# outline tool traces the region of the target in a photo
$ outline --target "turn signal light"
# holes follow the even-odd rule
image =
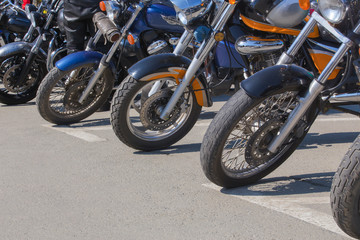
[[[308,0],[299,0],[299,5],[301,9],[305,10],[309,10],[310,8],[310,1]]]
[[[222,41],[224,38],[224,33],[220,32],[218,32],[214,35],[214,39],[218,42]]]
[[[234,4],[236,3],[236,0],[229,0],[229,3],[233,5]]]
[[[101,1],[99,4],[99,6],[102,12],[103,10],[105,13],[106,9],[106,6],[104,1]]]
[[[134,37],[133,37],[130,33],[127,37],[128,42],[132,45],[136,44],[135,43]]]

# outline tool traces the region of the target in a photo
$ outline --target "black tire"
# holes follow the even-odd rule
[[[349,235],[360,240],[360,134],[355,140],[347,152],[340,164],[337,170],[332,183],[331,192],[330,190],[331,207],[334,219],[340,228]]]
[[[35,98],[39,85],[42,80],[47,72],[46,67],[44,63],[41,59],[36,58],[33,62],[30,70],[28,74],[26,83],[20,86],[16,86],[12,85],[19,77],[20,72],[22,68],[25,63],[28,53],[24,52],[23,53],[11,54],[7,56],[0,59],[0,102],[8,105],[12,105],[23,104]]]
[[[89,116],[102,106],[110,96],[114,82],[114,77],[110,69],[106,69],[98,82],[93,89],[92,94],[86,99],[84,104],[79,104],[77,101],[92,75],[97,68],[97,64],[94,63],[90,64],[84,64],[67,71],[62,71],[55,66],[44,78],[38,90],[36,102],[40,115],[49,122],[61,125],[76,123],[84,119]],[[65,83],[70,74],[73,70],[77,70],[79,75],[75,79],[74,81],[66,85]],[[60,100],[54,100],[57,96]],[[60,91],[61,94],[55,94]],[[71,98],[73,93],[75,97]]]
[[[292,153],[302,141],[310,127],[315,116],[307,116],[308,120],[308,126],[304,126],[300,136],[292,137],[286,141],[277,153],[271,155],[266,148],[267,145],[285,120],[292,108],[285,109],[281,112],[280,104],[277,109],[271,104],[271,98],[276,99],[288,99],[291,101],[295,100],[297,92],[292,98],[290,92],[282,94],[283,98],[276,98],[276,94],[263,98],[258,99],[249,97],[243,89],[234,94],[229,100],[220,110],[211,123],[204,137],[201,148],[200,154],[202,169],[208,179],[219,186],[230,188],[251,184],[262,178],[274,170],[284,162]],[[264,115],[267,114],[265,102],[271,106],[268,116]],[[263,115],[256,112],[258,110],[263,110]],[[313,113],[315,109],[312,107],[311,111],[307,111]],[[264,117],[264,121],[256,117]],[[237,152],[232,158],[233,151]],[[278,115],[276,115],[281,113],[281,121]],[[240,158],[245,158],[241,162]]]
[[[138,150],[149,151],[163,149],[168,147],[175,143],[185,136],[192,128],[196,122],[201,111],[201,108],[196,101],[193,93],[191,93],[191,106],[188,110],[187,115],[175,131],[163,136],[156,136],[157,131],[151,132],[151,137],[147,138],[146,133],[143,137],[142,133],[137,134],[137,127],[133,126],[130,115],[131,110],[140,115],[140,110],[135,107],[130,107],[133,105],[135,96],[137,96],[137,93],[143,89],[148,92],[149,88],[147,84],[152,84],[152,82],[147,82],[137,81],[130,76],[128,76],[120,85],[114,95],[111,108],[111,121],[114,132],[119,139],[128,146]],[[148,130],[144,125],[140,125],[139,129]],[[143,102],[144,100],[143,95],[139,98],[138,102]],[[173,126],[172,124],[169,128]]]

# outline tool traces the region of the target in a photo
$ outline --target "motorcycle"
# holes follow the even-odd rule
[[[297,1],[291,0],[280,1],[244,0],[239,2],[218,0],[214,1],[190,1],[172,0],[179,18],[186,30],[183,35],[179,45],[173,54],[153,56],[140,61],[129,69],[129,76],[122,83],[114,95],[112,106],[111,121],[113,129],[119,139],[127,145],[133,148],[147,151],[165,148],[175,143],[189,132],[199,117],[202,107],[210,107],[212,103],[212,96],[231,94],[239,89],[239,83],[245,78],[262,69],[275,64],[283,51],[289,47],[294,37],[299,34],[308,16],[308,10],[301,9]],[[201,45],[192,61],[182,55],[182,47],[186,46],[194,36]],[[306,48],[294,58],[299,64],[305,65],[313,71],[318,72],[318,66],[314,66],[312,57]],[[315,27],[308,37],[313,39],[313,46],[318,46],[319,29]],[[138,99],[142,99],[141,110],[134,111]]]
[[[222,107],[209,126],[203,140],[200,153],[202,168],[208,179],[216,184],[227,188],[236,187],[253,183],[262,178],[274,170],[292,154],[303,139],[320,112],[325,112],[331,108],[360,116],[359,112],[347,109],[346,105],[360,104],[359,61],[359,55],[357,41],[359,40],[360,22],[354,24],[358,21],[359,1],[335,0],[319,0],[318,4],[304,28],[287,51],[283,53],[277,65],[265,69],[256,73],[241,83],[241,90],[231,97],[227,103]],[[299,49],[307,45],[307,36],[317,24],[331,34],[340,44],[334,54],[317,77],[313,73],[302,67],[291,64]],[[307,1],[300,2],[305,8],[311,4]]]
[[[34,5],[28,4],[26,7],[28,17],[31,21],[32,26],[24,37],[24,41],[14,42],[7,44],[0,48],[0,102],[5,104],[12,105],[25,103],[36,97],[36,92],[41,81],[47,73],[49,64],[46,63],[52,60],[48,58],[46,51],[49,43],[56,41],[58,46],[64,45],[64,36],[57,24],[58,13],[61,12],[63,3],[61,0],[55,0],[45,4],[47,15],[40,13]],[[34,35],[37,36],[33,42],[30,42]]]
[[[12,42],[16,40],[20,40],[23,38],[31,24],[29,19],[28,19],[24,10],[15,4],[8,0],[5,0],[0,3],[0,47],[8,43]]]
[[[336,172],[331,186],[330,197],[331,207],[334,218],[339,227],[347,234],[357,239],[360,239],[360,231],[359,227],[360,223],[360,156],[360,134],[355,140],[341,162]]]
[[[118,85],[126,76],[126,70],[137,61],[149,55],[165,52],[170,52],[184,30],[175,20],[175,12],[171,4],[165,1],[124,1],[119,2],[107,1],[99,3],[102,10],[107,12],[107,16],[99,14],[94,16],[96,24],[101,28],[101,19],[111,19],[108,23],[109,29],[102,29],[103,33],[112,44],[110,49],[105,55],[94,51],[84,51],[71,54],[56,63],[56,67],[49,72],[42,82],[38,91],[36,101],[40,115],[47,121],[57,124],[69,124],[78,122],[92,114],[108,100],[112,93],[113,87]],[[122,29],[119,33],[117,29]]]

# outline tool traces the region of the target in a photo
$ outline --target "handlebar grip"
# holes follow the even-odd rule
[[[96,12],[93,17],[93,21],[96,25],[98,28],[106,38],[108,41],[113,42],[117,41],[120,37],[120,35],[121,35],[119,30],[113,22],[102,12]]]

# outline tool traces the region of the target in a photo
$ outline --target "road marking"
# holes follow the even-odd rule
[[[69,135],[80,139],[89,142],[100,142],[107,141],[107,139],[98,137],[97,135],[86,132],[84,129],[89,130],[89,129],[94,130],[92,129],[99,130],[99,129],[104,130],[104,128],[102,127],[95,127],[93,128],[89,127],[83,128],[67,126],[63,126],[51,125],[47,124],[42,126],[47,127],[64,133]]]
[[[300,197],[296,196],[296,198],[284,197],[279,196],[281,195],[262,195],[257,192],[255,194],[251,191],[246,188],[240,188],[224,190],[220,187],[214,184],[210,183],[205,183],[207,184],[202,184],[203,186],[220,192],[220,190],[233,197],[239,198],[248,202],[259,205],[266,208],[285,214],[320,227],[332,232],[348,237],[337,225],[331,215],[321,212],[315,210],[301,205],[299,204],[317,204],[321,203],[330,204],[330,197]]]
[[[360,119],[360,118],[343,118],[329,117],[325,118],[323,117],[319,117],[321,118],[317,118],[315,121],[315,122],[319,121],[320,122],[329,122],[344,121],[359,121]]]
[[[89,142],[101,142],[106,141],[108,140],[88,132],[91,131],[105,131],[112,130],[112,129],[111,125],[99,126],[83,126],[79,123],[78,125],[74,124],[70,126],[62,126],[47,124],[48,125],[43,125],[43,126],[59,131],[83,140]],[[318,122],[325,122],[348,121],[359,121],[360,119],[360,118],[347,118],[325,117],[320,117],[315,121]],[[197,122],[194,126],[197,127],[208,127],[210,124],[212,119],[208,120],[201,120]]]

